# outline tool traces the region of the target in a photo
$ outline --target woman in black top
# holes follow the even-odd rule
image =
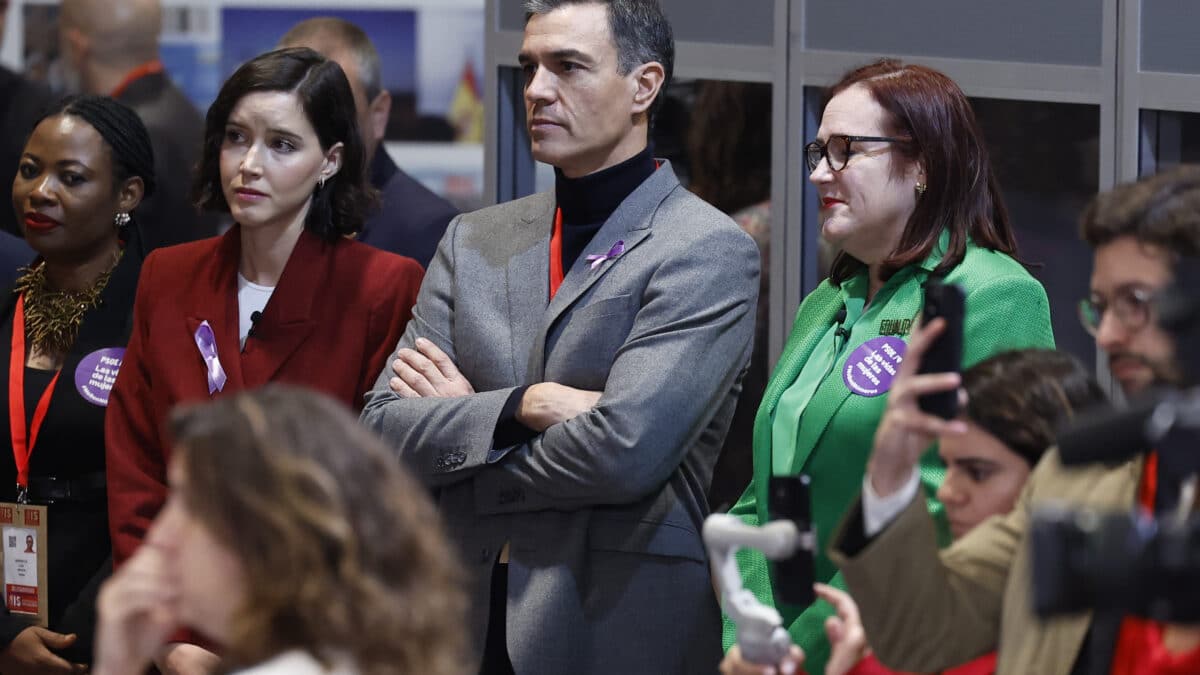
[[[42,543],[40,554],[48,556],[48,628],[34,627],[29,619],[0,606],[0,672],[9,675],[37,672],[77,672],[90,661],[96,588],[112,569],[104,477],[104,419],[108,396],[129,336],[133,301],[144,252],[130,213],[154,188],[153,155],[147,130],[134,112],[109,98],[86,96],[63,100],[37,123],[24,148],[13,185],[13,205],[26,241],[39,255],[9,292],[0,294],[0,370],[8,379],[3,391],[8,452],[0,451],[0,502],[22,501],[48,506],[48,540]]]

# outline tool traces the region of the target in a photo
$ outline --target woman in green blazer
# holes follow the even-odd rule
[[[766,522],[766,491],[769,475],[810,475],[813,516],[821,546],[816,561],[816,580],[843,587],[837,571],[824,552],[824,540],[862,487],[865,467],[890,385],[888,366],[899,362],[910,327],[923,307],[925,283],[935,277],[961,286],[965,294],[963,369],[999,351],[1029,347],[1054,347],[1047,298],[1043,287],[1014,259],[1016,244],[977,123],[965,95],[951,79],[929,68],[886,60],[850,71],[831,89],[816,140],[804,148],[811,181],[817,189],[823,238],[840,249],[829,277],[802,302],[783,354],[772,375],[754,424],[754,478],[731,512],[751,524]],[[777,606],[794,641],[806,652],[808,673],[822,673],[830,650],[823,625],[834,609],[822,600],[809,607]],[[775,606],[767,560],[755,551],[739,555],[744,584],[762,601]],[[921,474],[928,495],[935,494],[945,472],[932,449],[922,461]],[[726,621],[724,643],[728,649],[736,639],[733,623]],[[929,509],[941,522],[941,505],[931,498]],[[869,353],[892,363],[870,362]]]

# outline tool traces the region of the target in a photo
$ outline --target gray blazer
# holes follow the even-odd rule
[[[383,436],[434,491],[450,534],[458,542],[472,576],[470,632],[481,651],[486,631],[491,569],[501,547],[509,541],[507,648],[517,674],[713,673],[720,658],[720,622],[700,534],[714,463],[729,425],[752,346],[760,258],[755,243],[726,216],[682,188],[667,162],[621,203],[567,273],[556,296],[548,302],[549,243],[555,206],[554,193],[542,193],[454,218],[428,270],[401,347],[411,347],[417,337],[427,337],[450,355],[478,393],[458,398],[400,399],[389,390],[390,362],[367,397],[361,419]],[[507,397],[518,386],[545,381],[604,392],[596,408],[514,447],[493,448],[493,433]],[[620,239],[626,252],[592,270],[587,255],[606,253]]]

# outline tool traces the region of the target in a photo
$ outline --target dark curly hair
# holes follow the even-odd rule
[[[187,477],[183,503],[196,519],[235,554],[244,571],[246,592],[234,614],[226,656],[235,668],[263,662],[289,649],[303,649],[324,662],[345,654],[364,675],[400,673],[447,675],[464,672],[465,579],[424,488],[407,474],[379,440],[364,429],[344,406],[324,394],[274,383],[261,389],[172,412],[169,428]]]
[[[117,189],[132,176],[142,179],[144,197],[150,196],[156,188],[154,153],[149,133],[138,114],[123,104],[109,97],[90,95],[78,95],[64,98],[45,110],[32,127],[31,131],[46,119],[59,115],[67,115],[80,118],[94,128],[111,149],[114,183]]]
[[[968,396],[966,417],[1024,458],[1031,466],[1037,463],[1045,449],[1054,444],[1058,428],[1078,413],[1106,401],[1106,396],[1089,371],[1074,357],[1066,352],[1043,349],[1025,349],[996,354],[964,371],[962,382]]]
[[[230,211],[222,189],[219,160],[228,119],[236,104],[246,95],[257,92],[289,92],[295,94],[322,147],[326,151],[338,142],[343,144],[341,169],[315,192],[305,223],[305,228],[328,241],[361,232],[367,213],[378,204],[378,192],[367,183],[365,149],[357,127],[355,105],[348,80],[338,64],[307,48],[287,48],[267,52],[243,64],[226,81],[207,112],[202,153],[192,190],[193,201],[202,209],[224,212]]]
[[[1175,255],[1194,257],[1200,256],[1200,164],[1182,164],[1157,174],[1115,187],[1094,197],[1081,216],[1081,232],[1085,241],[1094,248],[1107,244],[1123,236],[1131,236],[1143,243],[1156,245]]]

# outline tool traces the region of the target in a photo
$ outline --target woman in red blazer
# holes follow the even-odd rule
[[[277,381],[319,389],[357,410],[409,321],[423,272],[415,261],[369,247],[349,237],[359,231],[373,196],[365,181],[365,154],[355,122],[354,101],[341,67],[308,49],[284,49],[264,54],[242,65],[223,86],[207,115],[203,150],[193,192],[200,207],[231,213],[235,224],[224,236],[153,251],[144,263],[134,306],[134,325],[127,352],[111,396],[106,425],[110,524],[117,566],[134,552],[167,497],[166,466],[172,448],[162,429],[168,412],[177,403],[208,400]],[[163,653],[159,666],[187,657],[216,658],[190,647]]]

